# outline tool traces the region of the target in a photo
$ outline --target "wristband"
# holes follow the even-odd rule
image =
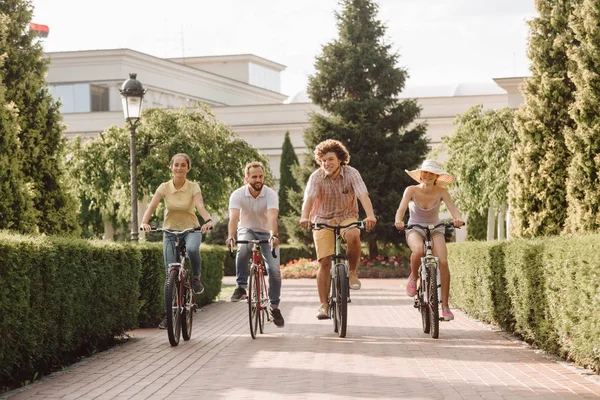
[[[205,223],[205,224],[209,222],[212,222],[212,219],[210,218],[204,221]]]

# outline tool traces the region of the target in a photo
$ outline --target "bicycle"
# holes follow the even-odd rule
[[[252,253],[249,273],[248,292],[248,296],[247,300],[248,304],[249,322],[251,337],[255,339],[258,331],[263,335],[265,320],[268,322],[273,322],[273,317],[269,307],[270,301],[268,294],[268,286],[266,278],[267,274],[267,270],[260,252],[260,244],[270,244],[270,239],[254,240],[238,240],[236,244],[252,244]],[[233,248],[230,248],[230,256],[235,259]],[[274,248],[272,254],[274,258],[278,258]]]
[[[405,226],[405,229],[419,228],[425,230],[425,243],[426,253],[421,259],[421,266],[419,269],[417,280],[417,293],[414,300],[414,307],[420,310],[422,319],[423,333],[430,333],[431,337],[435,339],[439,338],[439,322],[445,319],[439,316],[439,307],[442,302],[441,283],[438,257],[433,256],[431,232],[440,226],[456,228],[452,222],[443,222],[436,225],[426,225],[412,224]]]
[[[200,231],[201,225],[181,231],[174,231],[162,228],[155,227],[151,227],[151,231],[156,232],[164,232],[175,235],[176,239],[175,255],[176,259],[174,263],[170,263],[168,268],[166,284],[165,305],[167,321],[167,328],[168,338],[171,346],[178,346],[181,335],[186,342],[191,338],[193,319],[193,314],[197,309],[197,305],[192,283],[192,271],[187,267],[186,258],[188,261],[186,245],[179,237],[191,232]]]
[[[344,225],[331,225],[324,223],[311,223],[312,229],[317,230],[327,228],[333,230],[335,237],[335,252],[331,262],[331,288],[328,298],[329,318],[333,320],[334,328],[334,332],[338,333],[338,337],[345,338],[347,329],[347,305],[351,302],[350,293],[347,258],[342,252],[342,241],[341,230],[355,226],[362,230],[366,228],[364,221],[357,221]]]

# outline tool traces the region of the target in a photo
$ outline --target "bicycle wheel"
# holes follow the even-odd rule
[[[248,300],[249,322],[251,336],[254,340],[256,338],[257,330],[259,323],[259,309],[258,305],[259,297],[259,289],[258,272],[256,266],[252,265],[250,269],[250,275],[248,291]]]
[[[336,318],[338,329],[338,336],[342,338],[346,336],[347,322],[347,311],[349,284],[348,277],[345,264],[339,264],[335,265],[336,271]]]
[[[419,304],[419,309],[422,318],[422,322],[423,332],[427,334],[430,332],[430,315],[428,306],[426,300],[426,294],[425,287],[423,287],[422,280],[421,276],[419,274],[417,293]]]
[[[182,282],[180,286],[182,293],[183,304],[182,311],[181,319],[182,323],[182,335],[185,342],[191,338],[192,330],[193,319],[194,309],[194,297],[192,291],[192,279],[190,271],[186,271],[186,282],[184,283]]]
[[[258,278],[261,283],[260,288],[260,295],[259,300],[260,304],[259,315],[259,330],[262,335],[264,333],[264,329],[265,321],[269,321],[269,309],[268,311],[269,303],[268,290],[266,280],[264,274],[259,274]]]
[[[179,295],[179,281],[178,277],[179,269],[172,269],[169,273],[166,288],[167,292],[165,297],[166,301],[167,330],[169,342],[173,346],[177,346],[180,339],[181,329],[180,308],[178,303]]]
[[[329,311],[329,316],[333,323],[334,327],[334,333],[338,333],[339,330],[336,310],[337,294],[336,296],[337,291],[337,287],[336,280],[337,282],[335,271],[335,265],[332,265],[332,273],[330,285],[331,286],[329,295],[328,299]]]
[[[439,338],[439,306],[438,302],[437,281],[437,265],[429,265],[428,269],[429,303],[429,310],[431,325],[431,338]]]

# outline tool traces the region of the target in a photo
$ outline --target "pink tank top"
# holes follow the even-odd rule
[[[439,214],[439,209],[441,205],[441,196],[434,205],[434,206],[428,209],[424,209],[418,206],[414,198],[413,197],[409,203],[409,219],[408,224],[418,224],[422,225],[435,224],[433,225],[440,223]]]

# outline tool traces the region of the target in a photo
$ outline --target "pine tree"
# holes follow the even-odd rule
[[[19,161],[33,198],[38,230],[43,233],[53,234],[75,232],[78,228],[76,214],[77,207],[74,199],[67,192],[62,181],[64,174],[62,165],[64,145],[63,130],[58,103],[53,100],[48,90],[44,88],[48,62],[45,58],[40,43],[28,29],[32,14],[31,2],[24,0],[5,0],[0,3],[0,13],[7,15],[6,36],[0,46],[0,54],[7,53],[3,68],[2,83],[6,89],[5,94],[6,102],[13,103],[18,111],[19,139],[22,151],[22,156]]]
[[[291,142],[289,132],[286,132],[282,149],[280,168],[279,197],[279,214],[282,216],[287,216],[293,211],[288,199],[288,190],[298,191],[299,187],[292,173],[292,166],[298,165],[298,159],[294,150],[294,148]]]
[[[5,99],[5,88],[1,82],[2,72],[2,66],[7,54],[0,54],[0,194],[0,229],[11,229],[26,233],[32,232],[34,227],[33,203],[29,197],[20,167],[21,153],[18,136],[19,129],[17,119],[17,111],[12,103],[7,103]],[[0,14],[0,49],[6,36],[4,31],[8,24],[8,16]]]
[[[336,13],[339,37],[323,47],[322,52],[316,59],[316,74],[309,78],[308,93],[313,102],[326,111],[328,115],[314,114],[310,116],[311,127],[305,132],[305,143],[310,151],[326,138],[340,140],[348,149],[351,157],[350,164],[359,170],[367,186],[376,216],[380,222],[372,233],[366,235],[371,256],[377,255],[377,242],[399,242],[399,236],[387,222],[392,221],[405,187],[413,183],[404,170],[419,165],[427,150],[426,129],[423,124],[413,125],[421,110],[415,100],[399,100],[398,95],[403,90],[408,74],[406,69],[396,67],[399,56],[385,40],[386,26],[377,19],[378,6],[373,0],[343,0],[341,13]],[[309,161],[305,165],[313,166],[315,162]]]
[[[511,231],[514,236],[533,236],[559,234],[564,227],[567,207],[566,192],[567,167],[570,161],[570,154],[565,144],[565,129],[573,129],[574,123],[568,112],[573,103],[573,92],[575,88],[568,74],[569,64],[567,52],[573,37],[568,26],[572,0],[555,0],[551,1],[535,1],[540,16],[531,21],[528,53],[531,63],[532,76],[525,80],[521,90],[524,96],[524,103],[517,112],[515,125],[517,130],[518,140],[511,160],[509,191],[509,202],[511,206],[512,224]]]
[[[597,232],[600,228],[600,124],[600,74],[600,28],[597,23],[600,16],[600,0],[582,0],[575,8],[570,26],[574,34],[574,42],[568,55],[575,63],[571,76],[576,89],[575,94],[575,104],[570,113],[577,126],[567,131],[566,144],[573,155],[568,169],[567,190],[568,214],[565,228],[569,232]]]

